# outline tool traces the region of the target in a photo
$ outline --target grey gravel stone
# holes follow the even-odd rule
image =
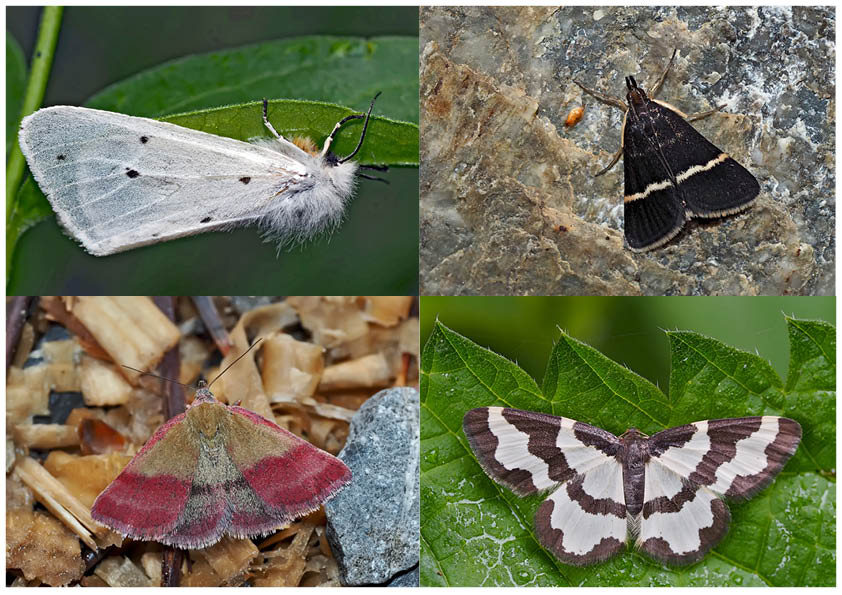
[[[419,563],[420,466],[419,455],[420,434],[419,395],[417,390],[410,388],[394,388],[381,391],[366,401],[352,419],[349,437],[339,457],[351,468],[353,479],[349,486],[325,505],[327,517],[327,536],[339,565],[342,583],[346,585],[367,585],[388,583],[395,575],[411,569]],[[394,582],[403,584],[406,579],[401,575]],[[416,570],[414,586],[418,584],[418,575]]]
[[[409,572],[399,575],[387,583],[385,586],[390,587],[418,587],[420,579],[420,571],[418,566],[417,566]]]
[[[421,147],[420,266],[421,294],[665,295],[833,295],[835,280],[835,8],[802,6],[744,7],[422,7],[420,10]],[[723,111],[693,124],[704,136],[750,170],[762,185],[757,203],[742,214],[710,221],[693,220],[677,238],[661,248],[638,255],[623,245],[623,163],[594,179],[620,145],[621,111],[584,96],[573,79],[612,96],[625,98],[624,76],[633,75],[648,91],[676,48],[680,53],[658,97],[691,114],[725,104]],[[568,112],[584,105],[584,118],[573,128],[563,126]]]

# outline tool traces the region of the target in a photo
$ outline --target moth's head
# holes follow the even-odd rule
[[[637,429],[632,427],[625,431],[621,436],[622,439],[630,440],[639,439],[644,439],[649,437]]]
[[[629,105],[640,105],[648,101],[647,95],[642,88],[638,87],[634,77],[628,76],[625,78],[628,90],[627,97],[627,101]]]

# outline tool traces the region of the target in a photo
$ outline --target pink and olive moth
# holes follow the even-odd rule
[[[351,472],[342,461],[257,414],[238,406],[228,406],[216,400],[208,388],[201,384],[194,400],[184,413],[172,418],[156,432],[116,478],[97,498],[91,510],[94,519],[132,539],[155,541],[185,549],[197,549],[215,544],[226,534],[239,538],[267,534],[314,510],[331,498],[351,480]]]

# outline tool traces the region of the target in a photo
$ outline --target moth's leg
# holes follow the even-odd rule
[[[623,152],[623,146],[621,146],[612,158],[611,162],[603,169],[594,175],[594,177],[600,176],[608,172],[618,161]]]
[[[623,127],[623,132],[625,127],[625,115],[629,109],[625,102],[618,98],[610,96],[589,88],[585,86],[578,81],[574,80],[574,83],[578,85],[584,92],[592,96],[601,102],[618,108],[622,110],[624,114]],[[623,152],[623,146],[621,141],[621,146],[612,158],[611,162],[603,169],[593,176],[596,177],[603,175],[611,169],[618,161]]]
[[[352,153],[339,160],[339,163],[344,163],[351,159],[360,149],[363,143],[373,108],[375,102],[381,93],[378,91],[375,95],[370,104],[369,111],[365,114],[350,115],[344,118],[337,123],[326,141],[321,154],[323,158],[327,155],[329,147],[332,142],[335,135],[341,126],[346,122],[355,119],[363,119],[365,120],[358,144]]]
[[[674,62],[677,52],[677,48],[674,50],[669,62],[661,76],[651,88],[649,95],[652,98],[656,97],[660,91],[662,87],[666,77]]]
[[[575,79],[573,82],[578,86],[586,93],[592,96],[602,103],[616,107],[620,109],[625,113],[628,108],[625,102],[618,98],[607,95],[595,90],[588,88]]]
[[[268,101],[265,97],[263,100],[263,120],[264,124],[276,139],[285,141],[290,142],[281,135],[275,130],[273,126],[268,119]]]
[[[355,119],[363,119],[367,116],[360,114],[353,115],[347,116],[338,122],[326,140],[321,155],[326,155],[332,142],[333,142],[335,136],[343,124],[348,121]]]
[[[303,149],[276,131],[268,119],[268,101],[264,97],[263,102],[263,120],[264,124],[276,139],[277,140],[288,148],[299,152],[303,151]]]
[[[728,104],[723,104],[718,106],[711,110],[687,116],[687,121],[689,122],[701,119],[709,116],[722,110]]]

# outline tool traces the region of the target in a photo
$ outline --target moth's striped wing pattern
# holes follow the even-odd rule
[[[796,450],[801,437],[801,427],[797,422],[783,417],[763,416],[703,421],[667,429],[649,438],[649,452],[651,456],[647,465],[646,493],[637,545],[652,556],[674,564],[692,563],[702,558],[727,532],[730,517],[728,509],[717,496],[723,496],[733,500],[746,500],[770,484]]]
[[[570,419],[541,413],[496,407],[473,409],[464,416],[463,428],[473,451],[484,470],[491,478],[520,495],[528,495],[540,491],[555,490],[541,505],[536,515],[537,534],[542,545],[564,562],[578,565],[590,563],[613,556],[625,547],[627,528],[626,511],[623,502],[622,468],[617,456],[622,444],[616,436],[597,427]]]
[[[594,426],[558,416],[498,407],[473,409],[464,416],[463,429],[478,460],[488,476],[520,495],[551,491],[536,513],[536,533],[541,544],[566,564],[585,565],[605,560],[622,551],[632,538],[639,549],[661,562],[680,565],[698,561],[725,536],[730,520],[729,510],[719,496],[745,500],[769,484],[796,450],[802,433],[797,421],[770,416],[703,421],[667,429],[649,438],[633,428],[619,437]]]

